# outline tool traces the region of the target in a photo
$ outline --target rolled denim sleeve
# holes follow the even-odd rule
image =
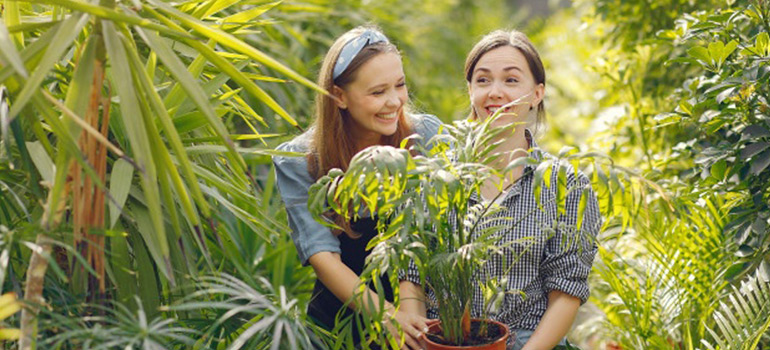
[[[426,145],[430,139],[438,133],[442,123],[436,116],[425,114],[419,114],[413,116],[413,131],[418,134],[422,137],[422,143]]]
[[[308,190],[314,182],[307,169],[307,160],[303,157],[292,157],[274,156],[273,160],[276,170],[276,183],[286,209],[292,238],[302,264],[306,266],[310,257],[317,253],[326,251],[330,252],[341,253],[340,243],[337,237],[333,235],[330,229],[315,220],[308,209]],[[293,141],[279,146],[276,150],[306,153],[306,149],[293,143]]]
[[[601,217],[596,196],[590,186],[590,182],[581,172],[576,179],[574,175],[567,179],[567,190],[577,186],[577,188],[569,193],[566,200],[566,213],[559,216],[554,237],[548,240],[544,251],[545,256],[541,266],[541,271],[544,276],[544,286],[546,290],[558,290],[578,298],[585,303],[589,296],[589,289],[587,278],[597,251],[596,237],[601,225]],[[588,196],[583,214],[583,219],[580,231],[576,231],[581,196]]]

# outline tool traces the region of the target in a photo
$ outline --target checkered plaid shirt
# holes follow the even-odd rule
[[[484,276],[502,281],[507,277],[507,293],[499,312],[487,316],[509,326],[512,331],[518,329],[534,330],[545,312],[548,301],[548,292],[558,290],[579,298],[583,304],[589,296],[587,278],[597,251],[595,238],[601,226],[601,215],[595,194],[590,188],[590,182],[584,174],[567,171],[567,182],[566,215],[558,215],[555,197],[556,179],[550,188],[543,186],[541,192],[542,209],[538,208],[533,190],[534,186],[533,176],[536,165],[526,165],[520,180],[509,189],[499,204],[505,209],[497,214],[510,227],[502,233],[501,245],[528,237],[533,239],[512,245],[504,256],[496,256],[486,262]],[[583,188],[587,188],[589,195],[580,232],[576,232],[578,209]],[[483,308],[483,300],[480,288],[476,286],[471,313],[473,317],[481,317]],[[429,319],[438,317],[433,293],[427,289]],[[419,285],[420,280],[416,265],[411,264],[404,278]],[[537,145],[531,140],[532,151],[529,156],[539,161],[551,156],[537,149]],[[489,220],[486,225],[497,225],[501,221]],[[449,215],[450,224],[457,225],[453,215]],[[557,175],[557,167],[555,163],[552,173]],[[477,195],[473,199],[474,205],[480,199]]]

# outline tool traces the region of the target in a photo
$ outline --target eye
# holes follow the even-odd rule
[[[405,82],[401,82],[397,84],[396,87],[399,88],[406,86],[406,83]]]
[[[385,90],[384,89],[382,90],[377,90],[372,92],[372,95],[380,95],[384,94]]]
[[[514,77],[510,77],[506,79],[506,83],[517,83],[520,81],[516,78]]]
[[[489,82],[489,79],[486,77],[477,77],[475,81],[477,82],[475,83],[485,83]]]

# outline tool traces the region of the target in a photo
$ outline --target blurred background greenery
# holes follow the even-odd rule
[[[466,53],[482,35],[497,28],[521,29],[533,39],[546,65],[548,122],[538,144],[555,155],[565,146],[608,154],[613,166],[585,168],[593,178],[614,179],[595,182],[605,219],[592,280],[592,297],[569,339],[587,349],[750,349],[770,347],[770,270],[768,266],[770,203],[770,83],[770,5],[767,0],[576,0],[572,1],[438,0],[330,1],[195,0],[176,3],[157,1],[2,1],[0,35],[0,215],[0,294],[11,292],[34,307],[0,317],[0,333],[27,341],[3,341],[2,348],[120,348],[156,345],[162,348],[309,348],[313,341],[304,312],[313,285],[313,270],[299,265],[274,180],[270,150],[309,126],[315,91],[307,79],[314,80],[322,57],[336,36],[359,24],[377,23],[402,51],[412,102],[418,111],[438,115],[445,123],[466,116],[468,100],[462,69]],[[111,193],[101,206],[102,215],[83,230],[78,186]],[[103,143],[74,120],[91,110],[112,116],[101,133],[126,156],[93,147]],[[95,61],[106,66],[104,82],[84,73]],[[239,44],[245,42],[281,64],[273,64]],[[94,110],[87,108],[90,95],[101,96]],[[134,106],[123,103],[138,90]],[[95,164],[94,154],[103,157],[104,165]]]

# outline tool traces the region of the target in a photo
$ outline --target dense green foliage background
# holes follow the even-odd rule
[[[586,165],[606,216],[586,315],[569,337],[588,350],[616,343],[626,349],[751,349],[770,346],[769,186],[770,166],[770,3],[766,0],[660,0],[577,0],[538,19],[502,0],[305,1],[207,0],[172,3],[157,1],[27,1],[3,0],[0,27],[0,130],[0,290],[35,301],[29,286],[39,286],[44,306],[25,313],[0,313],[0,337],[31,336],[21,348],[122,348],[152,344],[162,348],[308,348],[312,339],[304,313],[312,288],[313,270],[299,265],[276,189],[270,159],[274,147],[308,126],[312,113],[315,77],[322,56],[336,36],[360,23],[377,23],[402,51],[414,108],[450,121],[467,115],[468,102],[462,71],[465,54],[483,34],[497,28],[523,28],[538,46],[546,65],[548,121],[539,145],[557,155],[564,145],[609,156]],[[101,221],[86,231],[92,238],[82,241],[72,168],[79,166],[81,177],[112,193],[103,204]],[[102,134],[119,151],[96,150],[106,142],[79,143],[91,96],[101,96],[95,109],[111,116]],[[94,61],[105,65],[105,79],[93,83]],[[103,271],[91,261],[88,254],[104,255]],[[92,155],[104,156],[101,180]],[[15,348],[19,342],[5,339],[3,348]],[[106,283],[105,293],[98,292],[98,281]],[[33,274],[48,266],[39,279]]]

